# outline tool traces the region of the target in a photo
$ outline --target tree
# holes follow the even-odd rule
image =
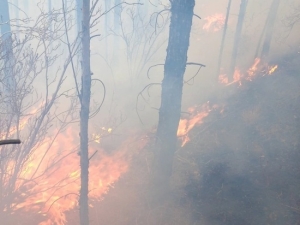
[[[226,16],[224,24],[223,32],[222,37],[220,49],[218,60],[217,68],[216,77],[218,77],[220,73],[220,69],[222,60],[223,52],[225,41],[225,39],[227,31],[228,22],[229,16],[232,0],[229,0],[228,3],[227,9]]]
[[[266,23],[265,39],[264,40],[261,53],[261,58],[264,59],[268,56],[272,39],[274,27],[275,26],[276,18],[280,3],[280,0],[273,0],[272,4],[270,8]]]
[[[163,11],[159,13],[155,13],[151,16],[146,15],[141,11],[142,5],[138,3],[133,3],[131,8],[126,7],[122,7],[118,18],[115,18],[115,24],[119,24],[117,27],[118,29],[112,31],[115,36],[121,39],[125,46],[126,50],[126,60],[128,65],[129,71],[129,75],[131,80],[135,79],[139,79],[144,71],[146,66],[159,50],[165,43],[166,39],[159,41],[159,38],[164,34],[165,28],[167,24],[168,18],[163,18]],[[162,17],[162,22],[157,17]],[[119,54],[117,51],[115,54]]]
[[[82,84],[80,96],[81,109],[80,110],[80,156],[81,178],[80,197],[79,201],[80,211],[80,225],[88,225],[89,223],[88,187],[89,175],[88,168],[89,170],[89,162],[88,139],[88,128],[90,109],[91,87],[91,80],[90,57],[90,0],[85,0],[87,1],[83,1],[82,10],[82,34],[81,38],[82,54]]]
[[[9,9],[8,5],[8,1],[6,0],[0,0],[0,21],[1,31],[1,35],[5,37],[9,36],[11,31],[10,22]]]
[[[158,126],[156,134],[157,138],[156,143],[154,161],[154,166],[155,170],[154,175],[154,186],[160,189],[158,198],[163,196],[164,190],[168,189],[168,185],[169,179],[172,173],[173,158],[177,145],[177,131],[181,113],[181,106],[183,83],[183,79],[187,62],[187,50],[188,52],[190,33],[192,24],[193,12],[195,4],[195,0],[172,0],[171,3],[171,14],[167,54],[164,66],[164,77],[162,83],[161,105],[159,111],[159,117]]]
[[[3,79],[7,80],[6,85],[5,91],[9,91],[10,87],[12,84],[11,78],[12,74],[11,67],[13,66],[9,64],[12,62],[13,53],[12,52],[12,46],[11,31],[10,18],[8,2],[7,0],[1,0],[0,3],[0,18],[1,34],[2,50],[1,54],[3,54],[5,60],[6,68],[4,72],[5,74],[5,78]]]
[[[233,79],[233,77],[235,69],[237,56],[238,54],[239,46],[241,38],[243,25],[246,12],[247,4],[248,4],[248,0],[241,0],[239,13],[238,20],[236,28],[236,33],[235,31],[233,50],[231,60],[230,68],[229,69],[229,74],[228,76],[230,83]]]
[[[66,154],[51,155],[51,147],[58,134],[74,119],[73,114],[76,109],[76,102],[73,89],[62,90],[67,77],[66,72],[72,58],[77,52],[77,45],[71,45],[72,52],[65,62],[57,60],[61,54],[61,41],[63,26],[63,13],[59,10],[53,10],[53,21],[55,30],[51,30],[47,25],[49,20],[49,14],[41,9],[40,13],[35,20],[26,19],[18,21],[21,25],[17,35],[11,30],[11,42],[13,57],[9,58],[2,54],[0,58],[0,135],[0,139],[17,138],[22,139],[22,145],[13,145],[1,147],[0,156],[0,220],[7,225],[12,213],[27,207],[27,200],[51,189],[53,193],[60,188],[56,185],[46,187],[41,184],[43,180],[49,179],[49,174],[55,171],[54,166],[64,158]],[[10,80],[15,84],[10,91],[3,91],[8,86],[4,71],[8,70],[6,65],[10,65]],[[35,161],[32,170],[28,173],[28,167],[33,157],[37,154],[41,156],[39,161]],[[4,52],[6,45],[5,41],[0,40],[0,52]],[[14,20],[10,21],[11,27],[16,27]],[[49,72],[51,67],[56,67],[57,69]],[[64,101],[64,106],[60,105],[60,101]]]

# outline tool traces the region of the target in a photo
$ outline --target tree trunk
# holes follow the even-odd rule
[[[5,93],[9,96],[11,96],[14,87],[13,86],[14,82],[13,81],[13,72],[12,68],[14,63],[13,60],[13,54],[12,39],[10,22],[10,18],[8,1],[6,0],[0,0],[0,16],[1,38],[2,46],[1,53],[0,53],[4,59],[5,66],[4,75],[4,79],[3,83],[4,87],[3,89]]]
[[[275,24],[277,13],[280,4],[280,0],[273,0],[268,16],[267,20],[266,33],[264,41],[262,48],[261,57],[263,60],[268,56],[272,39],[273,32]]]
[[[1,36],[2,40],[8,38],[6,37],[10,37],[11,33],[10,20],[9,12],[8,1],[6,0],[0,0],[0,18]]]
[[[169,36],[166,59],[164,67],[164,78],[162,83],[161,106],[159,112],[159,120],[158,124],[154,163],[155,168],[154,175],[154,185],[159,188],[163,189],[168,187],[168,182],[172,172],[173,157],[177,146],[177,131],[181,113],[181,103],[182,97],[183,79],[186,67],[187,57],[187,53],[189,45],[189,41],[195,2],[194,0],[173,0],[171,3],[171,19],[170,23]]]
[[[83,4],[83,0],[76,0],[76,19],[77,29],[77,33],[80,34],[82,29],[82,14],[83,14],[82,10]]]
[[[234,39],[234,43],[231,61],[228,78],[230,82],[233,81],[233,77],[235,69],[237,56],[238,54],[239,45],[241,37],[244,20],[247,6],[248,0],[241,0],[240,8],[236,30]]]
[[[117,6],[114,9],[114,32],[118,34],[120,30],[121,16],[122,7],[120,4],[121,2],[121,0],[115,0],[114,2],[114,6]],[[116,35],[115,35],[113,40],[114,42],[113,53],[113,57],[115,65],[117,65],[119,62],[119,48],[120,50],[119,42],[120,38]]]
[[[227,31],[228,22],[229,16],[232,0],[229,0],[228,3],[226,15],[224,26],[222,37],[220,49],[218,61],[216,73],[216,77],[218,80],[218,76],[220,75],[220,70],[222,59],[223,52],[225,40],[226,35]]]
[[[82,79],[81,100],[80,123],[80,155],[81,177],[81,184],[79,204],[80,208],[80,225],[88,225],[89,223],[88,195],[89,167],[88,137],[89,108],[90,108],[91,82],[90,57],[90,0],[84,0],[82,7],[82,43]]]

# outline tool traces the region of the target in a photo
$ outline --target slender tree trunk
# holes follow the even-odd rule
[[[80,123],[80,155],[81,177],[81,184],[79,204],[80,208],[80,225],[88,225],[89,223],[88,195],[89,167],[88,137],[89,108],[90,108],[91,82],[90,57],[90,0],[84,0],[82,7],[82,44],[82,79],[81,100]]]
[[[228,77],[230,82],[231,80],[232,82],[235,69],[237,56],[238,54],[239,46],[241,38],[242,30],[245,16],[248,0],[241,0],[240,8],[236,30],[234,39],[234,43],[231,61],[229,72],[229,76]]]
[[[105,35],[108,35],[109,31],[111,19],[110,21],[110,14],[107,14],[105,17]],[[109,45],[108,38],[105,38],[105,55],[107,59],[109,56],[109,51],[108,47]],[[105,0],[105,10],[106,12],[110,9],[111,5],[111,0]]]
[[[276,18],[280,3],[280,0],[273,0],[271,7],[269,11],[267,22],[265,39],[262,47],[261,58],[264,59],[268,56],[272,39],[273,32],[275,24]]]
[[[262,42],[263,38],[265,35],[268,24],[269,17],[268,19],[267,17],[267,19],[264,26],[260,36],[259,39],[256,49],[255,53],[254,58],[257,58],[258,57]]]
[[[229,0],[228,3],[226,15],[224,26],[222,37],[220,49],[218,61],[216,73],[216,74],[217,79],[220,73],[220,69],[222,61],[223,52],[225,40],[226,35],[227,31],[229,15],[231,6],[232,0]]]
[[[8,1],[6,0],[0,0],[0,18],[1,36],[2,40],[3,40],[8,37],[10,37],[11,33],[10,21],[9,10]]]
[[[157,138],[154,164],[155,168],[154,175],[154,185],[161,189],[168,188],[168,182],[172,172],[172,167],[174,154],[177,147],[177,131],[181,113],[181,105],[184,73],[185,73],[190,34],[192,23],[194,4],[195,6],[195,0],[173,0],[171,3],[171,19],[170,23],[169,36],[166,59],[164,67],[164,78],[162,82],[162,87],[161,104],[159,112],[159,119],[157,131]]]
[[[2,83],[4,86],[4,90],[7,94],[13,91],[13,81],[12,77],[13,71],[12,66],[13,68],[13,55],[12,38],[10,22],[10,17],[8,1],[6,0],[0,0],[0,20],[2,49],[0,54],[4,57],[5,68],[4,73],[4,82]]]
[[[120,6],[118,6],[114,8],[114,32],[118,34],[120,30],[121,14],[121,8],[122,6],[118,4],[122,3],[121,2],[121,0],[115,0],[114,3],[115,6],[118,5]],[[114,37],[113,52],[114,63],[117,64],[119,63],[119,38],[116,34]]]
[[[83,14],[82,10],[83,4],[83,0],[76,0],[76,19],[77,29],[77,33],[79,33],[79,35],[82,29],[82,14]]]

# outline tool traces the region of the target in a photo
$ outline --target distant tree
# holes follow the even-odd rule
[[[228,76],[230,83],[233,79],[233,77],[236,65],[236,62],[238,54],[239,46],[241,38],[243,25],[247,7],[248,1],[249,0],[241,0],[239,14],[236,29],[234,38],[233,49],[232,53],[231,62],[229,70],[229,74]]]
[[[82,19],[82,14],[83,0],[76,0],[76,19],[77,29],[77,33],[80,33],[82,28],[82,23],[81,25]]]
[[[218,59],[218,62],[216,72],[217,70],[216,74],[216,78],[217,76],[217,79],[220,74],[220,69],[222,61],[223,52],[225,43],[225,39],[227,31],[228,21],[230,13],[230,11],[232,0],[228,0],[228,4],[227,9],[226,16],[224,24],[223,32],[222,37],[220,48]]]
[[[0,21],[2,41],[3,39],[4,38],[10,36],[11,29],[10,24],[10,19],[9,10],[8,1],[6,0],[0,0]]]
[[[0,0],[0,21],[1,33],[2,51],[1,53],[4,57],[4,61],[6,65],[6,68],[4,72],[5,75],[6,85],[5,91],[9,91],[9,89],[13,87],[11,87],[12,83],[11,79],[12,73],[11,69],[12,65],[9,64],[12,63],[13,54],[12,47],[11,27],[10,22],[10,17],[8,1],[6,0]]]
[[[120,42],[125,45],[126,53],[126,58],[129,71],[129,75],[131,80],[140,78],[144,71],[147,65],[153,58],[160,48],[164,45],[167,40],[165,39],[162,40],[160,39],[163,34],[165,30],[166,25],[169,20],[168,16],[164,17],[163,12],[157,13],[153,13],[153,15],[146,15],[141,8],[145,6],[137,3],[130,7],[124,6],[121,7],[120,12],[116,21],[114,22],[119,25],[115,27],[119,28],[111,31]]]
[[[273,1],[269,10],[268,16],[266,22],[265,36],[264,41],[262,46],[261,57],[263,59],[267,58],[269,53],[274,29],[277,15],[280,3],[280,0],[273,0]]]

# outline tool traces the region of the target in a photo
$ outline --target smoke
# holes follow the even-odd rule
[[[278,65],[278,69],[273,76],[265,76],[241,85],[223,86],[217,83],[215,75],[222,34],[227,1],[204,0],[196,2],[188,56],[188,62],[200,63],[205,65],[195,77],[198,68],[188,65],[186,70],[182,106],[183,115],[188,114],[190,107],[211,103],[219,106],[190,131],[189,136],[190,141],[176,152],[172,182],[173,198],[160,208],[151,211],[148,189],[153,155],[151,143],[157,122],[160,99],[160,84],[163,78],[169,23],[168,1],[145,1],[143,6],[123,6],[121,14],[116,16],[113,12],[103,16],[92,30],[94,36],[91,43],[91,50],[93,79],[100,79],[105,85],[105,89],[98,81],[93,81],[92,92],[92,112],[100,105],[105,93],[105,100],[98,114],[91,119],[89,132],[99,138],[94,151],[103,150],[107,165],[119,175],[106,188],[106,195],[97,196],[92,202],[91,215],[91,224],[103,223],[112,225],[135,224],[259,224],[294,224],[299,221],[297,214],[299,210],[297,167],[299,141],[298,133],[299,77],[299,23],[294,23],[293,15],[297,16],[297,1],[282,1],[276,18],[269,56],[264,62]],[[263,31],[272,0],[257,0],[248,2],[236,66],[242,71],[247,71],[253,63],[260,36]],[[240,1],[233,1],[230,14],[221,68],[222,75],[228,73],[234,41],[234,37],[239,10]],[[78,224],[77,207],[65,212],[69,224]],[[62,92],[74,87],[73,73],[69,67]],[[69,99],[67,95],[56,105],[59,112],[69,107]],[[45,76],[34,84],[37,92],[44,93]],[[112,161],[113,155],[126,165],[122,171],[118,171],[117,161]],[[61,59],[50,72],[54,81],[57,68],[63,67]],[[58,48],[63,52],[59,59],[65,58],[68,54],[66,47],[62,45]],[[80,75],[80,61],[75,59],[76,72]],[[70,37],[74,41],[76,32],[74,26],[70,30]],[[126,153],[124,158],[119,156],[118,150],[124,148]],[[78,131],[74,131],[72,141],[76,141]],[[207,23],[217,15],[218,22]],[[104,180],[110,180],[112,175],[106,174]],[[71,9],[70,21],[75,18]],[[101,154],[96,157],[101,164]],[[101,168],[97,171],[101,174],[105,169]]]

